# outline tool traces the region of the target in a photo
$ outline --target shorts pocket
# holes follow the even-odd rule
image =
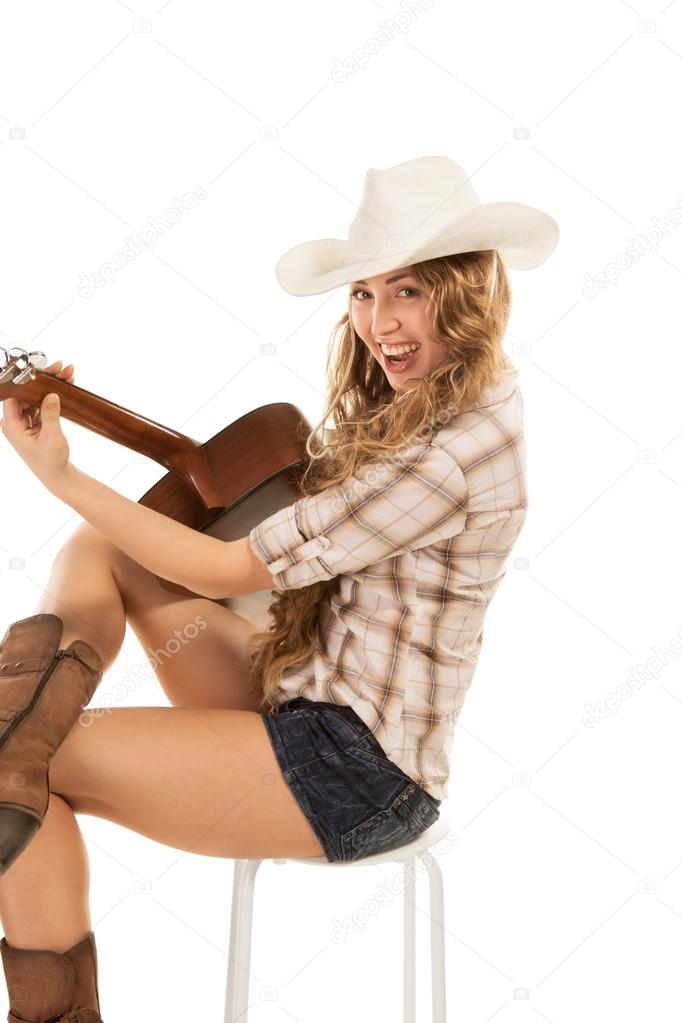
[[[370,763],[378,765],[387,770],[403,777],[407,780],[412,780],[404,771],[388,757],[376,739],[370,731],[356,743],[349,752],[360,759]]]
[[[307,704],[299,709],[304,715],[310,716],[324,727],[327,721],[330,729],[335,728],[344,735],[348,742],[353,743],[366,734],[367,726],[362,722],[354,721],[355,715],[346,713],[336,705],[320,701],[307,701]]]
[[[416,783],[410,781],[393,801],[389,807],[381,810],[369,817],[341,836],[341,848],[344,862],[358,860],[376,853],[392,850],[410,842],[427,827],[411,808],[410,801],[418,790]]]

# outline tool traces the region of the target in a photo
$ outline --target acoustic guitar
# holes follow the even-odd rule
[[[312,428],[297,407],[290,403],[279,402],[261,406],[237,419],[204,444],[42,370],[48,363],[44,352],[28,352],[21,347],[0,348],[0,401],[12,396],[36,408],[48,392],[60,394],[61,416],[151,459],[169,471],[137,501],[188,526],[226,541],[246,537],[253,526],[300,497],[300,481],[308,461],[306,442]],[[252,622],[259,631],[266,631],[270,622],[268,607],[272,600],[271,589],[216,601]],[[190,596],[199,596],[183,586],[156,576],[165,590]]]

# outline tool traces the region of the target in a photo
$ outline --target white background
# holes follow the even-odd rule
[[[277,285],[273,265],[286,249],[309,238],[346,236],[366,169],[440,153],[463,164],[483,201],[515,200],[544,208],[560,222],[561,240],[552,258],[532,272],[512,271],[513,309],[505,346],[518,369],[526,406],[531,510],[489,614],[477,674],[456,729],[447,813],[453,830],[439,861],[445,877],[449,1020],[502,1022],[678,1019],[682,1005],[677,979],[682,941],[682,868],[678,544],[682,480],[679,400],[680,178],[679,95],[682,72],[682,5],[627,2],[519,3],[263,2],[31,2],[3,4],[0,25],[0,345],[24,345],[76,365],[76,383],[202,441],[256,406],[286,399],[313,421],[322,411],[326,349],[331,328],[346,307],[345,289],[310,298],[292,298]],[[93,817],[81,816],[91,862],[93,926],[98,940],[103,1016],[107,1019],[222,1020],[232,862],[180,853]],[[257,881],[251,1021],[401,1019],[401,903],[396,894],[356,935],[334,942],[334,921],[352,917],[396,875],[396,868],[343,871],[265,863]],[[4,625],[33,612],[55,555],[80,519],[47,492],[4,440],[1,445],[0,608]],[[151,463],[64,420],[74,464],[135,500],[164,473]],[[207,196],[88,298],[78,286],[197,185]],[[125,671],[145,658],[131,633],[92,703],[115,691],[118,705],[166,705],[164,694],[151,679],[126,692]],[[419,938],[428,939],[426,880],[419,874]],[[429,1018],[427,977],[419,987],[420,1020]]]

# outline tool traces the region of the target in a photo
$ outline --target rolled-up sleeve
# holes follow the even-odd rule
[[[280,589],[299,588],[343,574],[357,572],[368,566],[407,551],[413,551],[461,532],[465,524],[468,489],[465,477],[452,455],[439,445],[429,443],[406,447],[388,460],[368,462],[344,482],[312,496],[306,496],[276,512],[254,527],[249,534],[250,547],[272,573],[274,587]]]

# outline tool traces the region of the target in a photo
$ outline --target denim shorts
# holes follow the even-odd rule
[[[369,728],[350,707],[298,697],[282,703],[274,714],[262,716],[284,778],[319,840],[329,862],[348,862],[397,848],[413,840],[438,819],[440,801],[429,794],[389,759]]]

